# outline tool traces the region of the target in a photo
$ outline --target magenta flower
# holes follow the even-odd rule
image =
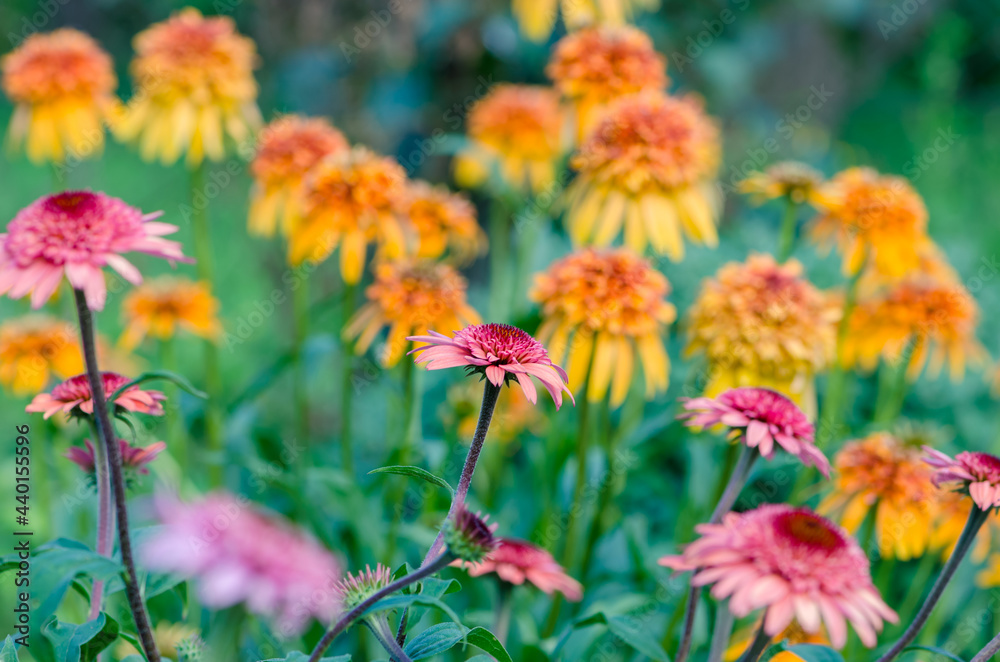
[[[703,428],[721,424],[727,426],[737,433],[749,447],[756,448],[766,460],[773,456],[775,442],[789,453],[796,456],[807,466],[814,465],[828,478],[830,474],[830,462],[814,444],[814,426],[796,404],[783,395],[770,389],[753,387],[741,387],[728,390],[714,398],[702,397],[690,399],[682,399],[686,412],[679,416],[688,426]]]
[[[197,578],[199,599],[209,608],[218,609],[242,603],[253,612],[275,618],[284,636],[300,633],[313,617],[326,624],[339,613],[340,603],[337,586],[342,577],[341,566],[331,553],[303,532],[275,516],[258,511],[247,499],[224,493],[214,493],[197,502],[184,503],[171,499],[158,499],[158,511],[164,527],[140,550],[144,561],[153,570]]]
[[[938,486],[948,483],[959,483],[959,489],[966,491],[978,507],[987,511],[1000,505],[1000,459],[990,454],[979,452],[962,452],[953,458],[928,446],[924,446],[925,456],[924,461],[937,469],[932,476],[933,483]]]
[[[580,583],[568,575],[548,551],[525,541],[501,537],[499,547],[489,554],[484,561],[468,565],[469,576],[477,577],[489,573],[494,573],[502,580],[515,585],[522,585],[526,580],[547,594],[557,591],[563,594],[568,600],[576,602],[582,599],[583,591]]]
[[[103,309],[107,293],[102,267],[109,266],[134,285],[141,283],[142,277],[138,269],[121,255],[128,252],[142,252],[174,261],[190,261],[182,255],[180,243],[161,238],[178,230],[174,225],[152,221],[162,213],[145,214],[117,198],[87,191],[72,191],[43,197],[21,210],[8,225],[6,234],[0,234],[0,293],[18,299],[30,293],[32,308],[40,308],[57,289],[64,275],[73,287],[85,293],[88,306],[95,311]]]
[[[29,413],[43,413],[43,418],[47,419],[59,412],[64,412],[71,416],[84,414],[93,416],[94,408],[89,381],[85,373],[70,378],[54,387],[51,393],[39,393],[24,410]],[[166,396],[161,392],[153,390],[144,390],[135,385],[123,391],[113,404],[127,411],[162,417],[164,411],[161,403],[166,400]],[[114,393],[132,380],[122,375],[112,372],[101,372],[105,397],[110,398]]]
[[[682,555],[662,557],[658,563],[678,571],[696,571],[691,583],[696,586],[712,585],[712,596],[718,600],[729,598],[729,610],[740,619],[759,609],[765,609],[764,628],[766,634],[776,636],[795,620],[807,633],[817,633],[824,623],[834,647],[843,648],[847,639],[847,621],[851,624],[866,647],[874,647],[884,621],[897,622],[899,617],[884,602],[871,580],[869,561],[861,548],[843,529],[806,508],[796,508],[783,504],[769,504],[741,514],[727,513],[721,524],[703,524],[696,527],[701,537],[686,548]]]
[[[166,447],[166,442],[156,442],[146,447],[133,446],[127,441],[120,439],[118,441],[123,462],[123,467],[144,475],[149,473],[148,466]],[[86,473],[93,474],[95,470],[95,449],[91,440],[85,439],[85,448],[73,447],[66,452],[65,457],[76,464]]]
[[[430,335],[407,337],[409,341],[429,343],[410,351],[419,354],[416,363],[427,363],[427,368],[431,370],[463,366],[469,367],[475,372],[483,372],[492,384],[499,387],[507,380],[514,379],[519,383],[527,399],[534,404],[537,400],[536,388],[529,376],[537,378],[551,395],[558,409],[562,403],[562,391],[566,392],[574,403],[573,395],[566,384],[567,376],[564,370],[552,363],[544,346],[523,330],[509,325],[491,323],[469,326],[455,333],[453,339],[431,330]]]

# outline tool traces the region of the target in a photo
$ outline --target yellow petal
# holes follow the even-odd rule
[[[619,346],[611,390],[610,403],[613,408],[621,405],[627,395],[632,381],[634,364],[634,351],[631,341],[624,337],[618,338]]]
[[[595,346],[591,371],[588,382],[587,399],[593,402],[603,399],[606,394],[614,370],[618,352],[617,338],[608,332],[602,332],[598,334]]]

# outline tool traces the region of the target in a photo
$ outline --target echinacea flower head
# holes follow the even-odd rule
[[[317,262],[324,260],[339,248],[341,275],[348,284],[355,284],[361,280],[368,244],[375,243],[380,258],[391,259],[400,258],[407,250],[407,240],[402,212],[406,193],[406,173],[395,159],[379,156],[365,148],[357,147],[350,151],[332,154],[317,165],[307,180],[304,198],[302,219],[289,238],[288,260],[294,267],[306,261]]]
[[[63,28],[47,33],[32,33],[15,49],[0,59],[3,90],[15,105],[8,132],[9,143],[16,148],[24,142],[28,158],[35,163],[51,162],[59,164],[69,156],[81,159],[100,152],[104,143],[104,125],[118,102],[114,94],[117,82],[110,56],[88,35],[70,28]]]
[[[796,204],[801,204],[812,201],[824,180],[821,173],[807,164],[794,161],[783,161],[770,166],[762,172],[753,172],[745,179],[738,183],[738,187],[741,192],[749,195],[754,203],[759,204],[773,199],[784,198]]]
[[[368,565],[364,571],[346,574],[342,580],[338,582],[334,589],[338,596],[344,612],[349,612],[369,598],[392,583],[392,573],[391,569],[379,563],[374,570]]]
[[[127,294],[122,305],[122,314],[125,327],[119,343],[129,349],[137,347],[148,334],[162,341],[172,339],[180,329],[206,339],[215,340],[222,334],[222,328],[218,318],[219,302],[212,294],[208,283],[170,276],[163,276],[147,281]]]
[[[178,230],[177,226],[155,221],[161,212],[147,214],[117,198],[88,191],[69,191],[40,198],[20,211],[7,226],[7,232],[0,235],[0,293],[16,299],[31,293],[31,306],[37,309],[50,299],[61,283],[64,275],[72,287],[85,293],[88,306],[94,310],[102,310],[106,300],[107,288],[102,268],[108,265],[132,284],[141,284],[141,272],[121,254],[131,252],[141,252],[174,261],[190,261],[182,255],[180,243],[162,238]]]
[[[648,399],[667,388],[670,362],[662,340],[667,328],[676,318],[676,308],[665,299],[671,290],[668,280],[647,261],[627,249],[582,249],[554,263],[546,272],[536,275],[531,298],[540,304],[543,321],[537,336],[550,349],[552,361],[559,363],[568,352],[569,387],[572,392],[580,389],[586,380],[588,401],[598,401],[604,398],[610,386],[612,406],[617,407],[623,402],[631,384],[635,365],[641,365]]]
[[[428,335],[408,337],[408,340],[424,344],[409,353],[419,354],[414,361],[427,364],[427,369],[432,370],[454,367],[467,367],[471,372],[482,373],[495,386],[499,387],[511,379],[517,381],[528,400],[534,404],[537,399],[537,392],[531,377],[537,378],[551,395],[558,409],[562,403],[562,392],[566,391],[575,403],[573,396],[566,384],[567,376],[565,371],[551,361],[544,346],[523,330],[506,324],[489,323],[469,326],[455,332],[452,338],[431,330]]]
[[[716,600],[729,599],[728,608],[738,619],[764,608],[764,632],[773,638],[796,620],[806,633],[818,633],[824,624],[834,648],[843,648],[847,640],[847,622],[851,624],[865,647],[874,647],[885,620],[895,624],[899,618],[884,602],[872,582],[868,558],[857,542],[840,527],[806,508],[797,508],[782,504],[768,504],[742,514],[728,513],[720,524],[701,524],[696,529],[701,537],[685,548],[681,555],[662,557],[658,563],[680,572],[695,571],[691,584],[697,586],[712,585],[711,594]]]
[[[349,146],[345,137],[325,119],[287,115],[274,120],[261,130],[255,156],[249,168],[255,182],[252,189],[248,222],[249,232],[270,238],[278,227],[286,237],[293,231],[301,217],[305,179],[315,166],[328,155],[348,150]]]
[[[678,417],[691,427],[705,428],[720,425],[727,426],[736,437],[750,448],[756,448],[764,459],[769,459],[773,456],[776,445],[795,456],[807,466],[816,466],[824,476],[829,477],[830,469],[829,461],[815,445],[815,428],[799,407],[787,397],[770,389],[754,387],[741,387],[728,390],[715,397],[684,398],[683,403],[685,412]]]
[[[196,502],[185,503],[167,498],[158,499],[157,507],[162,525],[139,550],[145,565],[154,571],[175,573],[196,579],[199,598],[207,608],[220,609],[243,603],[251,612],[275,618],[283,636],[301,633],[312,617],[326,624],[340,612],[339,597],[335,589],[342,577],[341,566],[334,556],[304,532],[277,516],[260,511],[246,499],[223,493],[213,493]]]
[[[149,473],[148,465],[167,447],[165,442],[156,442],[145,447],[134,446],[123,439],[118,439],[119,449],[122,459],[123,468],[132,476],[126,476],[133,478],[137,475],[145,475]],[[91,475],[95,473],[95,452],[94,443],[89,439],[85,439],[83,447],[76,446],[71,448],[66,452],[65,457],[77,465],[86,473]]]
[[[695,99],[671,97],[661,92],[645,92],[623,98],[614,103],[597,123],[570,162],[579,174],[568,190],[568,229],[575,244],[607,246],[624,230],[624,244],[640,254],[650,244],[657,253],[666,254],[672,261],[679,261],[684,255],[682,232],[693,242],[713,247],[717,245],[716,221],[721,201],[714,180],[721,158],[718,128]]]
[[[446,522],[444,526],[444,538],[449,554],[457,560],[466,563],[476,563],[480,562],[496,549],[499,542],[494,535],[497,526],[488,524],[488,516],[483,517],[478,513],[473,513],[464,505],[460,505],[454,513]]]
[[[93,398],[87,374],[80,374],[70,378],[54,387],[50,393],[39,393],[26,408],[27,413],[43,413],[44,420],[61,411],[70,417],[93,416],[94,410]],[[113,402],[114,413],[129,412],[160,416],[164,414],[162,403],[167,397],[160,391],[141,389],[137,384],[123,391]],[[101,372],[104,395],[108,399],[121,388],[129,384],[133,380],[120,374],[112,372]]]
[[[475,102],[468,114],[467,131],[471,146],[457,156],[455,163],[455,177],[459,185],[468,188],[477,187],[491,179],[492,172],[496,170],[507,185],[517,190],[539,192],[551,187],[555,177],[555,164],[563,152],[563,119],[557,92],[546,87],[503,83],[494,85],[484,97]]]
[[[577,136],[581,139],[611,102],[625,96],[646,90],[662,90],[667,86],[666,59],[655,51],[652,41],[643,31],[630,26],[613,27],[592,27],[569,33],[557,42],[546,69],[546,74],[553,82],[558,92],[573,105],[576,114]]]
[[[780,265],[770,255],[753,255],[744,263],[728,263],[719,270],[714,278],[706,280],[689,314],[687,354],[705,354],[709,367],[709,379],[705,387],[705,396],[712,397],[730,388],[745,386],[767,387],[787,395],[810,415],[815,413],[814,377],[833,362],[836,340],[836,323],[840,315],[839,306],[804,278],[802,265],[794,259]]]
[[[214,161],[221,161],[226,154],[225,139],[227,135],[236,143],[244,142],[262,122],[256,102],[258,88],[251,71],[257,64],[256,48],[252,40],[237,33],[234,21],[228,16],[204,17],[197,9],[188,7],[139,33],[134,39],[135,56],[130,66],[135,92],[123,116],[112,127],[122,140],[137,142],[142,159],[170,164],[186,153],[188,166],[197,167],[206,157]]]
[[[362,306],[344,328],[344,336],[355,341],[355,351],[359,354],[365,353],[382,329],[389,327],[388,336],[381,357],[382,364],[389,368],[396,365],[410,347],[409,336],[426,334],[433,328],[458,329],[481,321],[477,312],[466,302],[467,281],[452,267],[443,263],[417,259],[404,259],[377,264],[375,271],[375,280],[365,291],[368,302]]]
[[[550,35],[561,12],[564,23],[569,31],[592,25],[622,26],[639,11],[655,11],[659,6],[659,0],[512,0],[512,12],[521,30],[528,39],[537,42],[545,41]]]
[[[920,247],[927,241],[926,230],[928,214],[922,198],[905,178],[882,175],[870,168],[850,168],[837,174],[819,190],[812,202],[821,212],[813,222],[812,236],[818,243],[828,248],[835,245],[843,256],[843,272],[849,275],[856,274],[869,261],[884,275],[896,278],[902,277],[917,266]]]
[[[44,314],[32,314],[2,322],[0,326],[0,384],[17,396],[33,395],[42,391],[52,376],[64,379],[80,373],[85,367],[77,331],[74,325]]]
[[[455,263],[466,263],[485,252],[487,245],[486,236],[477,220],[475,208],[468,199],[441,186],[433,186],[421,180],[410,183],[405,204],[406,214],[417,237],[416,255],[423,258],[438,259],[446,256]]]
[[[932,470],[923,462],[918,448],[904,443],[888,433],[878,432],[862,439],[849,442],[834,456],[835,478],[833,491],[820,503],[819,512],[837,518],[845,529],[853,533],[859,530],[870,511],[874,510],[874,529],[881,557],[907,560],[922,556],[929,547],[937,513],[936,501],[938,492],[931,481]]]
[[[1000,506],[1000,458],[984,452],[961,452],[953,458],[930,447],[925,447],[925,462],[935,469],[932,478],[934,484],[940,487],[948,486],[964,494],[968,494],[972,500],[980,509],[987,511]]]
[[[510,538],[499,538],[499,545],[480,562],[468,565],[469,576],[477,577],[492,573],[496,574],[500,580],[516,585],[522,585],[526,581],[549,595],[557,591],[573,602],[581,601],[583,594],[582,585],[567,574],[548,551],[529,542]]]

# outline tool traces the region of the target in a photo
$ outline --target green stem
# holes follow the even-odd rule
[[[597,544],[604,531],[603,523],[605,518],[605,513],[619,484],[624,480],[624,476],[614,475],[614,459],[619,436],[618,431],[611,431],[610,414],[610,406],[607,400],[603,403],[602,418],[603,437],[605,442],[606,471],[601,484],[596,509],[590,524],[584,547],[584,554],[579,575],[579,580],[585,583]]]
[[[734,618],[728,607],[728,600],[723,600],[718,602],[716,609],[716,616],[709,650],[708,662],[721,662],[729,643],[733,628],[734,622]]]
[[[189,468],[189,462],[187,443],[185,436],[181,434],[183,419],[180,401],[180,390],[171,383],[166,386],[167,395],[166,420],[166,441],[171,453],[176,459],[183,472]],[[160,341],[160,360],[162,368],[167,371],[177,373],[177,367],[175,349],[175,341],[172,337]]]
[[[791,197],[788,197],[780,231],[777,255],[777,261],[782,264],[792,255],[795,244],[798,205],[793,201]]]
[[[403,417],[400,436],[401,442],[395,457],[390,459],[390,464],[410,465],[414,454],[414,426],[419,398],[417,394],[417,376],[414,361],[404,356],[402,367],[403,397]],[[398,532],[403,516],[405,489],[405,483],[399,480],[396,489],[387,490],[388,505],[394,511],[387,536],[385,559],[392,568],[392,560],[397,546]]]
[[[899,611],[901,623],[909,622],[913,616],[923,592],[927,585],[938,561],[938,554],[926,551],[923,555],[905,596],[904,600],[899,603],[901,607]]]
[[[818,446],[825,445],[833,435],[834,428],[841,419],[846,402],[847,373],[843,366],[844,357],[843,355],[849,330],[850,318],[856,306],[858,283],[864,271],[864,264],[848,282],[842,315],[837,328],[835,359],[828,375],[827,390],[822,409],[816,440]]]
[[[294,289],[292,298],[293,304],[294,327],[292,352],[295,364],[293,390],[295,406],[296,426],[296,434],[304,444],[310,437],[310,418],[307,377],[307,368],[304,353],[305,345],[309,330],[309,298],[308,279],[304,278],[298,281],[298,286]]]
[[[739,662],[756,662],[767,648],[772,640],[771,636],[766,634],[765,630],[766,614],[762,621],[761,625],[754,639],[749,647],[743,655],[739,658]]]
[[[490,289],[489,294],[489,310],[492,321],[507,321],[509,314],[509,305],[510,297],[508,293],[512,288],[507,287],[511,276],[509,260],[510,238],[510,230],[511,220],[506,207],[500,200],[496,200],[492,203],[489,224]]]
[[[895,364],[890,366],[883,364],[882,371],[892,368],[884,380],[880,379],[878,395],[873,419],[873,423],[880,425],[888,425],[900,415],[907,391],[907,375],[910,362],[917,342],[915,337],[911,337],[907,342]]]
[[[349,475],[353,473],[353,452],[351,438],[352,410],[352,403],[354,387],[353,376],[354,355],[353,348],[353,343],[342,336],[342,354],[341,358],[342,368],[341,395],[341,446],[342,470]],[[356,285],[344,283],[342,311],[342,329],[353,314],[355,306],[356,294]]]
[[[498,580],[498,599],[494,622],[493,633],[503,646],[505,645],[508,638],[512,615],[513,601],[513,585],[503,580]]]

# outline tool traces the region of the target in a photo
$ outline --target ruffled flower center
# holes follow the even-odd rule
[[[831,551],[843,549],[847,544],[841,533],[830,527],[826,520],[812,513],[800,511],[791,511],[780,515],[776,518],[775,529],[788,542],[805,546],[815,551]]]
[[[1000,484],[1000,459],[990,454],[979,452],[963,452],[956,457],[965,467],[970,474],[978,481],[986,481],[992,484]]]

